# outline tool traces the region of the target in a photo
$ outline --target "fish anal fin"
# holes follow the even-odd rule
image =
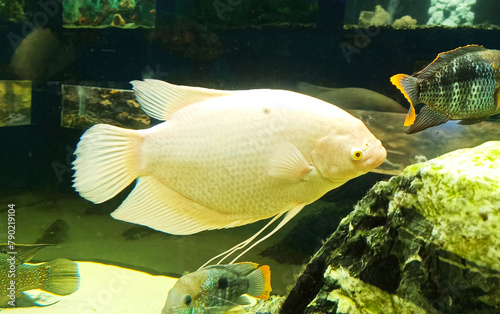
[[[414,104],[419,103],[418,94],[417,78],[409,75],[403,74],[397,74],[392,76],[390,80],[392,84],[394,84],[401,92],[410,104],[409,112],[405,120],[404,126],[409,126],[413,124],[415,120],[416,116]]]
[[[192,234],[206,230],[218,229],[238,226],[254,222],[268,217],[257,217],[242,219],[236,219],[224,213],[210,208],[196,202],[184,196],[161,183],[155,178],[151,176],[143,176],[138,178],[135,188],[120,206],[111,215],[113,218],[137,224],[144,225],[157,230],[168,233],[178,235],[185,235]]]
[[[268,174],[273,177],[295,181],[301,181],[304,177],[307,174],[313,169],[306,160],[302,154],[294,145],[289,142],[284,140],[280,140],[276,147],[274,152],[269,162]]]
[[[476,119],[464,119],[459,122],[458,123],[458,124],[463,125],[471,125],[479,123],[483,121],[485,119],[483,118],[478,118]]]
[[[178,85],[171,84],[163,81],[151,79],[141,81],[131,81],[137,99],[142,109],[150,116],[159,120],[167,120],[172,114],[181,109],[192,104],[210,99],[233,94],[239,91],[230,91]]]
[[[438,112],[434,111],[427,106],[424,106],[418,115],[416,119],[414,124],[405,132],[410,134],[419,132],[428,128],[442,124],[448,121],[450,119],[446,116]]]

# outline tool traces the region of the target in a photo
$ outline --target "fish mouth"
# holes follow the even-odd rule
[[[371,157],[366,160],[366,165],[371,169],[377,168],[379,166],[384,162],[387,156],[387,153],[380,140],[377,140],[377,143],[370,154]]]

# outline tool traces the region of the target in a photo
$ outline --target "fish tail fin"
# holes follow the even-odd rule
[[[270,267],[267,265],[263,265],[248,275],[249,283],[249,288],[247,294],[260,299],[268,299],[272,290],[271,285],[271,276]]]
[[[125,188],[139,176],[139,156],[138,151],[143,138],[139,131],[126,129],[104,124],[98,124],[89,129],[83,134],[75,152],[76,159],[73,163],[74,175],[73,185],[77,192],[83,197],[95,203],[101,203],[113,197]]]
[[[75,262],[65,259],[57,259],[34,267],[43,267],[43,270],[42,274],[46,274],[41,286],[40,289],[45,290],[58,295],[68,295],[77,291],[79,287],[80,279],[78,271],[78,267]]]
[[[410,104],[410,108],[407,116],[405,120],[404,126],[409,126],[413,124],[415,120],[416,116],[414,104],[416,104],[419,102],[418,95],[419,93],[417,83],[417,79],[416,77],[404,74],[397,74],[392,76],[390,80],[392,84],[394,84],[403,94]]]

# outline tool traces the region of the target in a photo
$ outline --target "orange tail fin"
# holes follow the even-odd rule
[[[262,272],[264,279],[264,289],[263,293],[259,296],[257,296],[257,298],[262,299],[268,299],[272,290],[271,283],[271,275],[270,268],[267,264],[262,266],[257,269]]]
[[[248,275],[249,285],[247,293],[248,294],[256,298],[263,299],[268,299],[272,290],[271,285],[271,276],[270,267],[267,265],[263,265]]]
[[[391,83],[395,85],[402,93],[409,102],[410,103],[410,107],[409,111],[405,120],[404,126],[409,126],[413,124],[415,120],[416,116],[414,105],[414,103],[418,103],[418,87],[416,83],[418,78],[409,75],[403,74],[396,74],[390,78]]]

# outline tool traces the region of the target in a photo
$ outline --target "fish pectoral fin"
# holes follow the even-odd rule
[[[250,305],[251,303],[248,297],[247,297],[243,295],[241,296],[233,302],[236,303],[238,305],[247,306],[245,305]]]
[[[415,123],[405,132],[410,134],[419,132],[428,128],[442,124],[448,121],[448,117],[442,114],[431,109],[427,106],[424,106],[416,118]]]
[[[289,142],[284,140],[280,140],[274,151],[269,162],[268,174],[273,177],[295,181],[299,181],[303,180],[305,175],[306,175],[314,169],[305,159],[301,152],[292,144]]]
[[[136,97],[141,107],[149,116],[159,120],[167,120],[172,114],[180,109],[195,103],[207,100],[207,99],[220,97],[229,95],[239,92],[237,91],[218,90],[196,87],[176,85],[168,83],[163,81],[151,79],[147,79],[143,81],[134,80],[130,82],[133,86]]]
[[[263,217],[244,219],[235,219],[224,213],[214,210],[196,202],[184,196],[161,183],[155,178],[151,176],[143,176],[138,178],[137,183],[134,189],[121,205],[111,214],[113,218],[149,227],[153,229],[171,234],[180,235],[186,235],[208,230],[226,228],[238,226],[250,223],[265,218]]]

